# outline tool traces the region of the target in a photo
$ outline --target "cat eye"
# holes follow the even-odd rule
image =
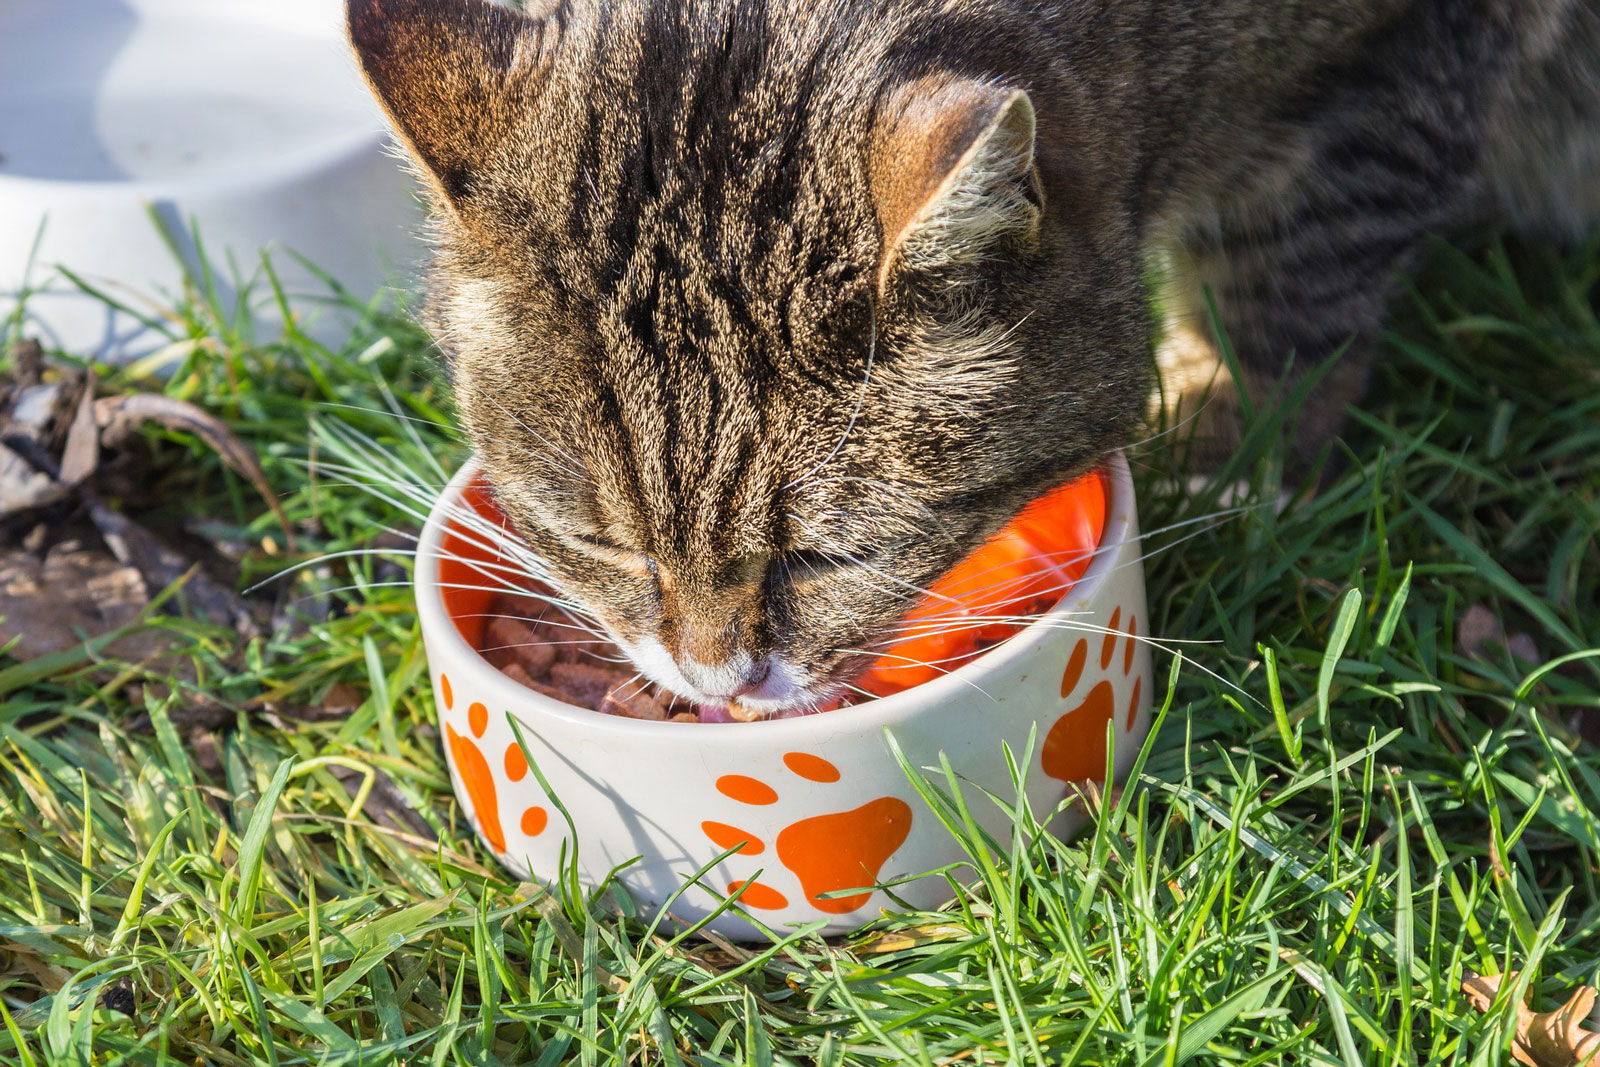
[[[647,555],[626,547],[607,538],[593,535],[573,534],[572,539],[591,551],[625,563],[630,569],[642,570],[652,578],[658,577],[658,568],[654,559]]]
[[[607,553],[628,553],[632,551],[609,539],[598,536],[575,534],[573,539],[586,547],[596,551]]]

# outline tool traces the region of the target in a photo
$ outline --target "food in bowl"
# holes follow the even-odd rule
[[[844,696],[811,711],[829,711],[900,692],[950,672],[1015,635],[1057,605],[1088,568],[1104,531],[1107,493],[1104,474],[1095,471],[1036,500],[1013,521],[934,584],[898,627],[897,636]],[[517,683],[554,699],[607,714],[678,723],[751,721],[762,716],[736,703],[728,707],[690,704],[634,671],[622,651],[563,609],[553,589],[525,580],[526,592],[492,591],[478,613],[477,634],[462,633],[488,662]],[[466,501],[483,521],[505,531],[508,524],[485,483],[473,483]],[[459,534],[446,541],[447,553],[466,550]],[[800,709],[778,717],[809,713]]]

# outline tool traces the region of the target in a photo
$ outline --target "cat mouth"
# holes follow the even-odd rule
[[[833,710],[845,704],[858,703],[872,695],[851,685],[851,679],[862,674],[861,668],[851,669],[842,661],[814,670],[799,678],[791,667],[770,677],[754,690],[733,698],[692,698],[701,710],[703,721],[752,721],[798,717]]]
[[[826,709],[840,687],[829,678],[819,679],[813,675],[798,671],[784,659],[775,657],[773,667],[765,678],[755,687],[733,696],[708,694],[687,683],[680,674],[674,681],[681,683],[681,687],[662,679],[661,684],[677,691],[703,709],[711,709],[718,719],[724,711],[736,721],[750,721],[812,713]]]

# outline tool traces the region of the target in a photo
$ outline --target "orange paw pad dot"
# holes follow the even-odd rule
[[[737,848],[739,855],[756,855],[765,851],[765,844],[749,833],[736,827],[713,821],[706,821],[701,824],[702,832],[719,848],[724,850]]]
[[[1112,679],[1102,677],[1089,689],[1088,693],[1056,721],[1045,736],[1040,755],[1041,767],[1047,775],[1066,782],[1103,779],[1106,766],[1107,724],[1117,719],[1120,708]],[[1137,634],[1136,618],[1129,617],[1126,631],[1120,630],[1121,612],[1118,608],[1111,617],[1099,651],[1102,668],[1108,668],[1116,658],[1118,641],[1126,644],[1121,659],[1124,678],[1132,675]],[[1079,638],[1063,671],[1060,693],[1067,700],[1079,689],[1089,658],[1090,639]],[[1134,678],[1123,719],[1123,730],[1132,731],[1141,705],[1142,678]]]
[[[447,723],[445,727],[450,752],[466,790],[471,807],[485,838],[497,852],[505,852],[505,837],[500,821],[497,791],[492,770],[480,747],[472,738],[464,737]],[[481,739],[487,727],[489,713],[482,703],[474,703],[469,710],[469,728],[473,736]]]
[[[548,814],[542,807],[532,806],[523,811],[520,821],[520,827],[525,835],[531,837],[538,836],[546,827],[548,823]]]
[[[738,896],[741,903],[746,907],[767,910],[778,910],[788,906],[788,900],[780,891],[758,882],[749,883],[741,881],[736,881],[729,884],[728,889],[729,896]]]
[[[726,796],[742,803],[754,805],[767,805],[777,802],[778,793],[770,786],[756,779],[741,775],[730,774],[720,777],[716,783],[717,790]]]
[[[527,773],[529,768],[527,760],[521,748],[517,743],[513,742],[506,750],[504,757],[504,765],[507,778],[514,782],[520,781]]]
[[[780,830],[774,846],[779,862],[795,876],[808,903],[828,914],[848,914],[867,904],[885,862],[904,844],[910,832],[914,812],[904,800],[885,795],[852,810],[826,813],[797,820]],[[776,803],[779,791],[766,783],[745,776],[731,775],[718,779],[717,788],[727,797],[752,806]],[[708,839],[724,850],[738,847],[737,856],[753,856],[765,852],[766,844],[748,831],[723,823],[707,821],[701,826]],[[792,751],[783,756],[784,766],[799,778],[825,785],[840,781],[840,769],[823,757]],[[750,883],[740,900],[747,908],[773,910],[789,906],[784,894],[761,883]],[[730,896],[746,883],[737,881],[729,887]]]

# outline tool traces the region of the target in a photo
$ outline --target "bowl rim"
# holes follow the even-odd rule
[[[159,199],[181,194],[211,193],[236,194],[278,188],[330,170],[356,156],[382,148],[389,139],[388,127],[374,105],[361,119],[317,138],[294,142],[289,148],[255,164],[226,163],[204,171],[161,178],[79,178],[0,173],[0,193],[41,196],[67,201],[112,196],[137,200]],[[283,4],[230,9],[195,3],[172,4],[173,11],[208,21],[283,26],[302,37],[344,43],[343,64],[359,76],[358,65],[343,37],[342,22],[308,19],[303,5]]]
[[[523,722],[542,717],[599,735],[624,735],[647,740],[706,738],[705,730],[717,730],[718,741],[730,740],[734,732],[753,742],[789,745],[820,741],[844,734],[875,733],[910,716],[930,712],[956,694],[981,689],[974,681],[999,670],[1031,652],[1035,643],[1027,638],[1042,636],[1053,621],[1083,614],[1068,605],[1093,600],[1114,572],[1128,564],[1120,559],[1135,521],[1134,495],[1130,468],[1122,450],[1109,453],[1102,465],[1108,476],[1106,521],[1090,566],[1054,608],[1005,641],[946,674],[904,690],[835,712],[828,712],[747,723],[675,723],[614,716],[562,702],[522,686],[500,672],[463,638],[446,610],[439,583],[440,547],[446,527],[445,503],[454,501],[480,468],[474,456],[460,468],[431,507],[414,551],[413,588],[425,645],[433,645],[441,662],[433,664],[433,674],[459,673],[461,666],[445,667],[442,659],[464,660],[474,675],[451,680],[454,691],[490,691],[507,696],[498,702]]]

